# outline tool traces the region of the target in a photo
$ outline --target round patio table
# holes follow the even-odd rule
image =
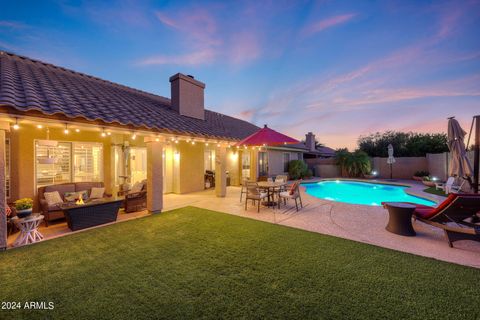
[[[399,235],[408,236],[415,236],[416,233],[412,225],[412,216],[415,209],[415,205],[406,203],[396,202],[388,202],[383,205],[388,209],[389,215],[389,220],[385,230]]]
[[[274,192],[275,194],[275,189],[277,189],[287,185],[287,183],[285,182],[279,182],[259,181],[261,182],[257,182],[258,187],[261,189],[267,190],[267,195],[268,201],[262,203],[268,207],[273,206],[273,207],[277,205],[273,198]]]
[[[44,216],[37,213],[24,218],[18,218],[14,217],[12,220],[20,231],[20,233],[13,244],[15,246],[19,246],[24,245],[42,240],[43,236],[38,230],[39,225],[44,220]]]

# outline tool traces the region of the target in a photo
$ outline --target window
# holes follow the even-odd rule
[[[204,153],[204,168],[205,170],[214,171],[215,169],[215,151],[213,150],[205,150]]]
[[[267,153],[265,152],[259,152],[258,155],[258,169],[259,167],[258,174],[260,176],[267,176],[268,174],[268,162]]]
[[[242,154],[242,179],[245,179],[250,178],[250,152],[248,151],[244,151]]]
[[[5,166],[6,164],[5,172],[6,176],[5,183],[6,198],[10,198],[10,139],[6,139],[5,144]]]
[[[291,153],[283,153],[283,163],[284,167],[283,171],[286,172],[290,171],[289,170],[290,154]]]
[[[147,179],[147,152],[146,148],[132,147],[130,149],[130,161],[131,183],[134,184],[140,182]]]
[[[103,181],[103,145],[100,143],[90,143],[64,142],[49,140],[36,140],[35,145],[36,175],[36,187],[62,183],[89,181]]]
[[[103,144],[87,143],[73,143],[73,153],[74,157],[73,162],[73,182],[80,182],[101,181],[103,176]]]

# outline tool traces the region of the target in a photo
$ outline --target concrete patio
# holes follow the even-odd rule
[[[170,210],[187,206],[194,206],[267,222],[357,241],[391,249],[473,267],[480,268],[480,243],[469,241],[459,241],[454,244],[454,248],[449,247],[444,237],[443,231],[420,222],[413,222],[417,237],[406,237],[393,234],[385,230],[388,219],[387,211],[381,207],[366,206],[327,201],[312,197],[302,191],[302,197],[304,206],[303,210],[296,212],[293,201],[278,209],[262,207],[258,214],[256,207],[249,203],[248,209],[244,210],[245,203],[240,201],[240,187],[228,187],[227,195],[223,198],[215,196],[215,190],[210,190],[182,195],[170,194],[164,196],[164,211]],[[47,240],[72,233],[63,221],[46,228],[42,226],[40,230]],[[118,222],[149,216],[146,211],[131,214],[119,213]],[[423,186],[407,181],[412,185],[411,192],[415,194],[422,194]],[[9,244],[13,243],[15,235],[9,237]],[[431,198],[436,198],[441,201],[441,197],[427,195]]]

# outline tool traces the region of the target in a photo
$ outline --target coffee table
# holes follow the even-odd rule
[[[74,203],[70,203],[61,205],[61,208],[66,216],[68,227],[73,231],[79,230],[99,225],[116,221],[118,212],[123,202],[123,199],[113,198],[109,198],[107,199],[103,199],[93,200],[81,205],[77,205]]]

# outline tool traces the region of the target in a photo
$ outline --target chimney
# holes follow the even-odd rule
[[[305,143],[306,147],[309,151],[315,151],[315,136],[312,132],[308,132],[306,135]]]
[[[171,84],[171,107],[181,115],[203,120],[204,120],[204,92],[205,84],[199,81],[195,80],[193,76],[179,73],[171,76],[169,80]]]

